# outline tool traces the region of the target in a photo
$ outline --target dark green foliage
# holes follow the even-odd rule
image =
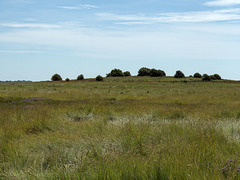
[[[177,73],[173,76],[176,78],[184,78],[185,76],[183,72],[179,70],[175,72]]]
[[[60,75],[58,74],[54,74],[51,79],[53,81],[62,81],[62,79]]]
[[[195,73],[194,76],[194,78],[202,78],[202,75],[199,73]]]
[[[82,74],[78,76],[77,79],[78,80],[83,80],[84,78],[83,74]]]
[[[103,77],[99,75],[96,77],[96,81],[103,81]]]
[[[213,74],[215,75],[210,75],[210,78],[213,80],[221,80],[221,76],[217,74]]]
[[[211,80],[216,80],[216,77],[214,75],[210,75]]]
[[[158,70],[153,68],[153,69],[150,70],[150,76],[153,77],[157,77],[166,76],[165,72],[161,70]]]
[[[138,76],[150,76],[150,69],[145,67],[141,68],[138,72]]]
[[[205,74],[204,74],[202,78],[202,81],[211,81],[211,77],[209,75]]]
[[[66,78],[65,81],[69,82],[71,80],[68,78]]]
[[[129,71],[125,71],[124,74],[124,76],[131,76],[131,73]]]
[[[125,74],[121,71],[123,70],[117,69],[113,69],[108,75],[107,73],[107,77],[123,77],[124,75]]]
[[[219,74],[215,74],[212,76],[214,76],[216,80],[221,80],[222,79],[220,75]]]

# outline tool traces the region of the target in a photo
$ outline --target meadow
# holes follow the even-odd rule
[[[240,179],[240,82],[226,80],[205,82],[195,78],[184,78],[178,79],[170,77],[126,77],[118,78],[110,77],[101,82],[90,79],[66,82],[0,83],[0,179],[119,179],[129,180],[134,179],[231,179]]]

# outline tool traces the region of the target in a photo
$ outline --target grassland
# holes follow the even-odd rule
[[[122,78],[108,78],[101,82],[90,80],[63,82],[15,83],[0,83],[0,179],[240,179],[240,89],[239,82],[224,81],[202,82],[196,79],[176,79],[169,77],[160,78],[140,77],[126,77]]]

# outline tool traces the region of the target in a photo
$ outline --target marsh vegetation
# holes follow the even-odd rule
[[[147,77],[130,77],[110,77],[98,82],[94,79],[86,79],[79,81],[59,82],[21,83],[5,83],[0,85],[0,179],[238,179],[240,168],[240,86],[239,82],[223,81],[216,80],[209,82],[205,82],[197,78]]]

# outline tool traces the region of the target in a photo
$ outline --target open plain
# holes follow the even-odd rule
[[[90,79],[66,82],[0,83],[0,179],[240,179],[240,165],[240,82],[225,80],[208,82],[204,82],[196,78],[188,78],[178,79],[170,77],[130,77],[116,78],[110,77],[101,82]]]

